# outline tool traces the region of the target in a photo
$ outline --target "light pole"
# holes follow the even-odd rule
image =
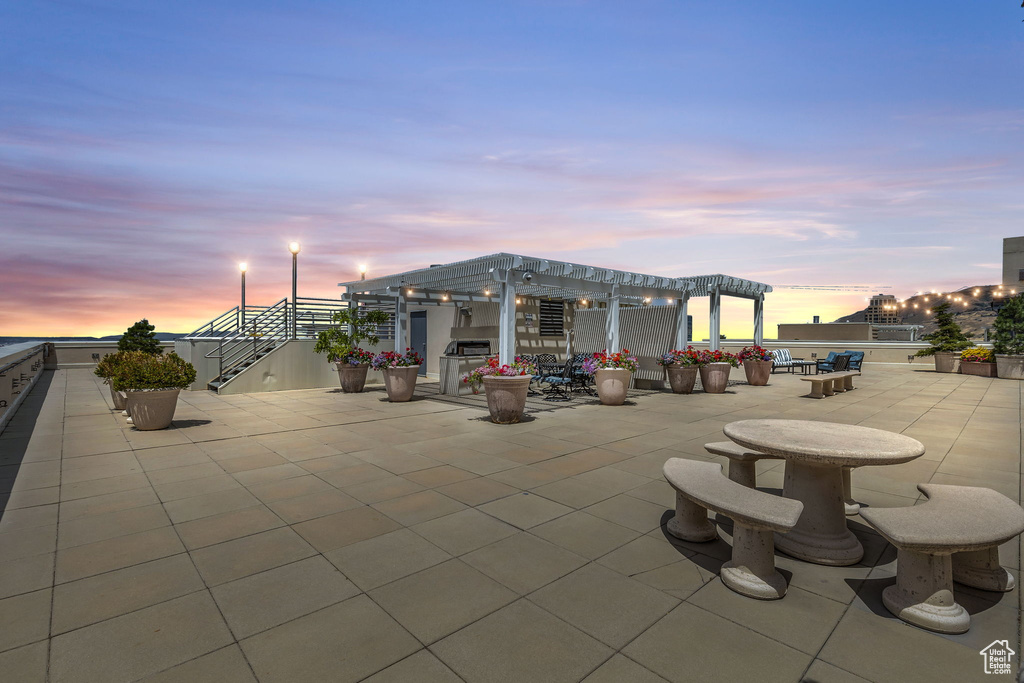
[[[367,267],[365,264],[359,266],[360,274],[360,279],[364,281],[366,277]]]
[[[245,281],[247,269],[247,262],[242,262],[238,264],[241,276],[241,295],[240,318],[239,330],[243,330],[245,325],[245,309],[246,305],[245,300]]]
[[[294,241],[289,244],[289,250],[292,255],[292,315],[291,336],[292,340],[297,338],[297,257],[300,250],[300,244]]]

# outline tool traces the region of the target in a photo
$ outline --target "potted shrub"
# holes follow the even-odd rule
[[[418,375],[419,368],[423,361],[422,356],[408,347],[404,354],[391,351],[379,353],[370,362],[371,367],[382,372],[386,391],[390,402],[406,402],[410,400],[413,394]]]
[[[695,385],[700,357],[699,352],[690,345],[684,350],[672,350],[662,356],[658,361],[665,369],[672,391],[677,394],[691,394]]]
[[[922,337],[932,345],[928,348],[919,350],[915,356],[934,356],[935,362],[935,368],[936,372],[953,373],[958,372],[959,368],[960,352],[974,345],[958,325],[949,310],[951,306],[949,302],[943,302],[932,307],[938,327],[936,331]]]
[[[965,349],[961,354],[960,370],[962,374],[986,377],[996,377],[996,369],[995,356],[992,350],[980,348]]]
[[[1007,301],[999,311],[994,324],[995,333],[993,343],[998,377],[1009,379],[1024,379],[1024,292]]]
[[[158,355],[162,353],[162,346],[155,333],[155,326],[150,324],[147,319],[142,319],[127,329],[118,342],[118,351],[139,351],[150,354]]]
[[[125,352],[120,352],[105,355],[94,370],[94,374],[102,379],[109,387],[114,409],[123,411],[127,408],[126,396],[124,392],[115,390],[113,385],[112,380],[124,358]]]
[[[479,384],[483,385],[492,422],[499,424],[510,424],[519,422],[525,410],[526,399],[532,377],[536,370],[535,366],[517,356],[511,365],[500,365],[497,357],[491,357],[486,364],[463,376],[462,381],[470,385],[477,394]]]
[[[748,384],[752,386],[767,386],[770,377],[773,364],[771,351],[757,345],[752,346],[744,347],[738,355],[738,359],[744,369]]]
[[[711,351],[700,351],[699,372],[703,388],[706,393],[724,393],[728,384],[731,368],[738,367],[739,361],[736,355],[719,350]]]
[[[596,353],[584,361],[582,367],[585,372],[594,376],[595,384],[599,399],[602,404],[611,406],[622,405],[625,401],[633,373],[637,371],[639,366],[637,359],[629,355],[629,350],[625,350],[610,355],[606,352]]]
[[[174,353],[158,355],[137,351],[125,352],[112,379],[114,390],[126,392],[128,409],[135,427],[140,430],[155,430],[167,428],[172,421],[180,391],[188,387],[195,381],[196,371],[192,365]]]
[[[365,311],[362,315],[359,308],[354,307],[337,311],[332,315],[332,321],[337,326],[319,332],[314,352],[327,354],[327,360],[337,366],[339,373],[342,390],[346,393],[357,393],[362,391],[365,385],[369,364],[374,359],[374,354],[359,347],[360,343],[365,341],[372,345],[378,344],[380,340],[377,334],[380,325],[389,322],[389,314],[380,310]]]

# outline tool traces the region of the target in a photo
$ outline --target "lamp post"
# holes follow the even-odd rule
[[[292,255],[292,315],[291,336],[292,340],[297,338],[297,257],[300,250],[300,244],[294,241],[289,244],[289,250]]]
[[[360,280],[365,280],[366,277],[367,267],[365,264],[359,266],[360,276]]]
[[[247,262],[242,262],[238,264],[241,276],[241,295],[240,318],[239,330],[243,329],[245,325],[246,304],[245,301],[245,281],[247,269]]]

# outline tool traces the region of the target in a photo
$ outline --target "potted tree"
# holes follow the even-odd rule
[[[612,406],[622,405],[625,401],[633,373],[637,371],[639,366],[637,359],[629,355],[628,349],[617,353],[610,354],[606,352],[596,353],[583,362],[582,369],[587,373],[593,375],[599,399],[602,404]]]
[[[1009,379],[1024,379],[1024,292],[1007,301],[999,311],[994,324],[995,333],[993,344],[998,377]]]
[[[406,402],[412,399],[417,379],[419,368],[423,361],[422,356],[408,347],[404,354],[391,351],[379,353],[370,362],[371,367],[382,372],[386,391],[390,402]]]
[[[700,357],[699,352],[690,345],[684,350],[672,350],[662,356],[658,361],[665,369],[673,393],[680,394],[691,394],[695,385]]]
[[[724,393],[727,387],[731,368],[739,366],[739,361],[736,355],[719,350],[712,351],[708,350],[700,352],[699,371],[704,393]]]
[[[359,347],[360,343],[365,341],[373,346],[381,342],[377,333],[379,326],[389,321],[389,316],[386,312],[379,310],[366,311],[363,315],[357,307],[336,311],[331,318],[336,326],[319,332],[314,351],[318,353],[326,353],[328,362],[336,364],[339,373],[342,390],[346,393],[357,393],[362,391],[365,385],[369,364],[373,360],[374,354]]]
[[[934,356],[936,372],[951,373],[956,373],[959,369],[960,352],[974,345],[962,331],[950,312],[950,303],[945,301],[932,307],[938,327],[936,331],[922,337],[932,345],[928,348],[919,350],[915,356]]]
[[[767,386],[770,377],[773,364],[772,355],[770,351],[758,345],[744,347],[738,355],[738,359],[744,369],[748,384],[752,386]]]
[[[159,355],[136,351],[125,352],[112,378],[112,383],[115,390],[126,392],[127,406],[135,427],[140,430],[155,430],[167,428],[172,422],[179,393],[195,381],[196,371],[192,365],[174,353]]]
[[[537,369],[533,364],[517,356],[511,365],[500,365],[497,357],[491,357],[486,364],[463,376],[462,381],[470,385],[477,392],[477,388],[481,383],[485,390],[491,421],[498,424],[512,424],[520,421],[525,410],[525,405],[530,383]]]
[[[962,374],[986,377],[996,377],[996,364],[994,354],[992,350],[981,348],[973,348],[962,351],[960,359],[960,370]]]
[[[155,326],[150,324],[147,319],[142,319],[127,329],[118,342],[118,351],[139,351],[150,354],[158,355],[162,353],[162,346],[155,333]]]
[[[124,358],[125,352],[120,352],[105,355],[100,361],[94,371],[95,375],[103,379],[104,383],[108,385],[112,400],[113,405],[115,410],[125,411],[127,404],[125,392],[115,390],[113,385],[112,380]]]

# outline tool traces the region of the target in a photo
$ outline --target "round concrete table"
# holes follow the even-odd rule
[[[803,502],[804,508],[798,524],[788,534],[776,534],[775,547],[789,555],[818,564],[840,566],[856,564],[863,556],[863,546],[846,524],[842,468],[903,463],[919,457],[926,451],[922,443],[909,437],[872,428],[843,424],[798,420],[758,419],[733,422],[725,426],[724,434],[743,447],[786,459],[783,496]]]

